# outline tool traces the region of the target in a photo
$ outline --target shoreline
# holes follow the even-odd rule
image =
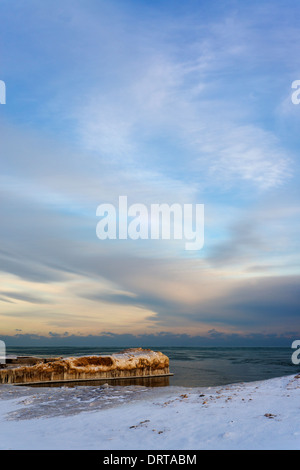
[[[245,382],[269,379],[300,372],[299,368],[292,364],[291,357],[291,348],[280,348],[276,347],[268,348],[226,348],[222,347],[206,348],[165,347],[159,349],[170,359],[170,372],[174,374],[169,380],[169,385],[200,387],[224,385],[230,383]],[[44,358],[55,355],[59,357],[80,357],[90,355],[110,355],[124,350],[124,348],[104,348],[98,351],[93,348],[62,348],[58,350],[52,347],[46,347],[42,352],[40,348],[21,348],[14,352],[18,355],[31,355],[40,356]],[[157,348],[150,346],[154,352]]]
[[[101,403],[100,388],[77,387],[68,391],[63,387],[55,391],[17,387],[17,393],[8,386],[5,397],[0,393],[1,449],[22,450],[102,450],[148,450],[167,449],[172,450],[199,449],[300,449],[299,401],[300,375],[292,375],[253,382],[239,383],[223,386],[189,388],[172,386],[149,390],[145,387],[136,387],[136,395],[133,399],[128,387],[108,387],[108,393],[112,388],[119,396],[104,394],[102,399],[107,399],[110,405],[98,410],[96,405]],[[72,414],[66,411],[72,407]],[[42,410],[43,414],[37,414]]]

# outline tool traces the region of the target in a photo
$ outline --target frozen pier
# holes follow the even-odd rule
[[[169,358],[163,353],[141,348],[124,350],[120,353],[105,356],[99,355],[63,358],[52,358],[18,357],[7,361],[6,367],[0,370],[0,384],[37,384],[102,380],[100,379],[111,380],[118,379],[168,376],[172,375],[169,370]]]

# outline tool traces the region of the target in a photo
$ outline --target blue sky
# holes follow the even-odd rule
[[[299,330],[299,181],[300,107],[291,102],[292,82],[300,78],[299,29],[297,22],[300,7],[296,1],[151,1],[18,1],[3,0],[0,5],[1,31],[0,79],[5,81],[7,90],[6,105],[0,105],[1,216],[0,279],[0,321],[2,336],[21,343],[29,338],[83,338],[108,332],[118,337],[167,334],[176,343],[179,335],[209,339],[215,346],[222,336],[232,343],[256,337],[260,345],[295,340]],[[130,203],[205,204],[205,247],[197,252],[187,252],[180,241],[100,241],[96,236],[96,208],[101,203],[117,204],[119,195],[127,195]]]

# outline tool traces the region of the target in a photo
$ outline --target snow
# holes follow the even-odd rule
[[[235,384],[210,388],[195,388],[169,387],[151,388],[135,386],[120,387],[104,386],[42,388],[20,387],[5,385],[0,385],[0,449],[25,450],[58,449],[153,450],[242,449],[300,449],[300,374],[257,382]]]

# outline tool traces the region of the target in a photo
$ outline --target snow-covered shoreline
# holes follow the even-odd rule
[[[113,389],[111,394],[100,397],[105,390],[98,388],[49,389],[7,386],[0,387],[0,449],[23,450],[66,450],[70,449],[139,450],[256,449],[300,449],[300,374],[255,382],[234,384],[226,386],[199,388],[165,387],[151,390],[140,387],[134,392],[130,389]],[[103,400],[107,402],[105,406],[100,406]]]

